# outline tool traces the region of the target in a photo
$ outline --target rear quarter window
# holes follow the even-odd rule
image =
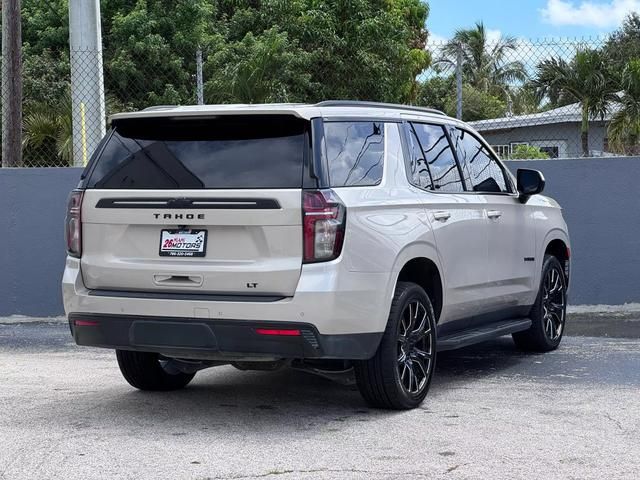
[[[358,122],[326,121],[324,125],[324,131],[329,174],[329,182],[331,187],[363,186],[371,186],[379,184],[382,179],[384,160],[384,150],[385,124],[380,122],[356,121]]]
[[[113,131],[96,161],[87,181],[87,188],[120,189],[245,189],[268,188],[301,188],[305,153],[308,147],[305,138],[307,122],[292,116],[274,115],[252,115],[194,119],[176,117],[172,118],[133,118],[115,122]]]

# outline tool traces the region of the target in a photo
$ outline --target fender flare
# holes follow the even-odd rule
[[[571,247],[570,239],[566,231],[560,228],[556,227],[548,231],[540,245],[538,267],[536,273],[535,281],[534,285],[540,285],[542,265],[544,261],[545,252],[550,243],[555,240],[561,240],[567,247]]]
[[[409,262],[416,258],[424,258],[433,262],[438,270],[442,284],[442,300],[443,310],[446,303],[446,290],[444,287],[446,281],[444,272],[436,246],[432,243],[420,241],[409,244],[403,247],[396,257],[391,272],[386,289],[385,302],[385,308],[389,311],[401,269]]]

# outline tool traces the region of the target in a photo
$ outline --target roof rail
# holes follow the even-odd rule
[[[172,105],[169,104],[165,105],[160,105],[150,106],[143,109],[142,111],[149,111],[164,110],[177,107],[177,105]]]
[[[338,100],[326,100],[313,105],[317,107],[367,107],[382,108],[406,110],[439,115],[446,116],[446,114],[439,110],[431,108],[407,105],[395,104],[378,102],[364,101]]]

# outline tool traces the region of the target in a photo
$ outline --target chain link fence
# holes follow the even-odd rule
[[[482,43],[472,38],[465,42],[434,42],[427,46],[433,57],[432,67],[424,76],[420,100],[468,122],[483,135],[501,157],[507,159],[565,158],[610,156],[630,153],[628,145],[610,144],[610,122],[619,110],[620,85],[615,79],[607,55],[607,38],[557,39],[553,40],[495,39]],[[601,85],[593,86],[595,76],[602,77]]]
[[[606,84],[600,111],[595,108],[585,111],[580,92],[569,93],[569,87],[561,85],[562,75],[574,76],[574,90],[586,73],[580,68],[597,69],[599,59],[606,58],[607,38],[527,41],[489,38],[484,42],[432,42],[426,45],[432,56],[432,66],[418,78],[418,87],[413,103],[438,108],[453,116],[460,115],[482,134],[502,158],[517,159],[604,156],[635,153],[635,144],[619,140],[611,142],[611,120],[619,111],[620,85]],[[179,51],[156,48],[152,56],[135,48],[115,48],[106,44],[103,52],[40,52],[36,55],[25,55],[23,72],[24,86],[22,136],[22,159],[20,163],[4,162],[5,166],[28,167],[60,167],[84,165],[104,133],[107,116],[116,112],[136,110],[159,104],[191,104],[215,101],[221,97],[209,94],[219,86],[220,75],[215,75],[214,52],[190,48]],[[103,70],[104,98],[100,94],[100,80],[95,71]],[[585,99],[594,92],[584,91]]]

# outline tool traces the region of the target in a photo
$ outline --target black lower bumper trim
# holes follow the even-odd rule
[[[321,335],[313,325],[295,322],[283,322],[228,320],[214,320],[206,319],[73,313],[68,316],[73,337],[78,345],[93,346],[117,349],[155,352],[174,357],[218,360],[222,359],[263,358],[306,358],[367,359],[373,357],[383,333]],[[260,335],[255,329],[299,330],[301,335]]]

